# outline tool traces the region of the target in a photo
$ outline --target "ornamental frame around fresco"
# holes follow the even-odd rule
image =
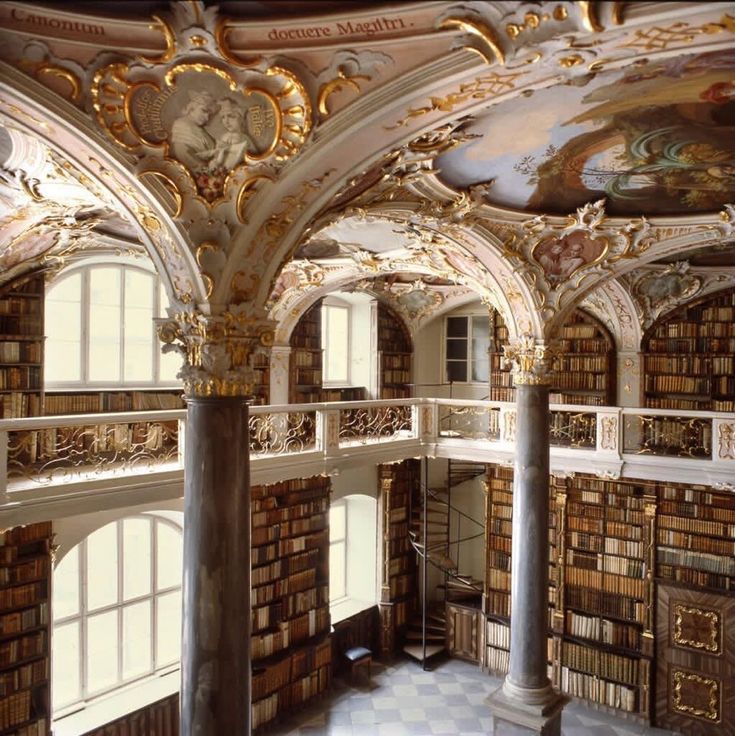
[[[225,70],[212,63],[180,61],[166,68],[165,73],[120,62],[105,65],[94,74],[91,93],[98,123],[118,145],[133,153],[161,152],[163,159],[158,166],[151,157],[144,173],[157,174],[181,197],[181,184],[188,183],[201,201],[212,207],[223,200],[233,181],[241,187],[238,202],[248,185],[248,179],[243,180],[248,167],[266,161],[276,163],[286,160],[301,148],[311,127],[311,107],[304,87],[292,72],[274,66],[265,72]]]

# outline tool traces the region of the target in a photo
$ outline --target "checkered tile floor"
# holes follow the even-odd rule
[[[423,672],[419,664],[405,659],[386,665],[374,662],[372,678],[369,683],[364,673],[358,673],[352,686],[337,679],[329,695],[268,729],[269,736],[426,736],[438,734],[457,736],[488,736],[492,731],[491,717],[483,700],[503,682],[484,674],[476,666],[454,659],[438,661],[431,672]],[[644,726],[603,714],[586,707],[580,703],[572,702],[563,710],[562,736],[629,736],[645,734],[649,736],[670,736],[672,732]]]

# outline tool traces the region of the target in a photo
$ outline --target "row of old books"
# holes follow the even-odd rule
[[[377,345],[379,356],[379,369],[380,399],[388,399],[407,398],[411,396],[411,362],[413,347],[409,333],[403,321],[387,306],[380,302],[378,306]]]
[[[327,517],[329,502],[330,482],[328,478],[317,476],[251,488],[252,510],[251,564],[252,616],[251,652],[254,666],[252,718],[254,728],[270,722],[279,714],[322,692],[328,685],[330,677],[331,655],[328,639],[330,620],[328,601],[328,540]]]
[[[18,736],[48,736],[50,724],[50,701],[49,664],[50,658],[49,603],[52,527],[50,521],[9,529],[0,535],[0,639],[0,730]]]

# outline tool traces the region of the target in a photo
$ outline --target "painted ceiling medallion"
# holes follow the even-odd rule
[[[150,149],[162,151],[164,163],[175,162],[188,173],[199,197],[209,204],[216,203],[224,196],[234,172],[263,161],[276,163],[288,158],[300,149],[310,128],[310,106],[304,89],[295,76],[286,70],[274,67],[263,73],[251,71],[226,71],[212,64],[180,62],[169,67],[161,81],[160,74],[151,75],[150,70],[121,63],[110,64],[96,73],[91,91],[98,122],[117,143],[133,152],[148,153]]]

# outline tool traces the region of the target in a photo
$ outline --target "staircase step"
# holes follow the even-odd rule
[[[423,646],[419,644],[411,644],[404,646],[403,651],[410,656],[420,662],[423,661]],[[445,647],[443,645],[434,644],[426,646],[426,660],[444,651]]]

